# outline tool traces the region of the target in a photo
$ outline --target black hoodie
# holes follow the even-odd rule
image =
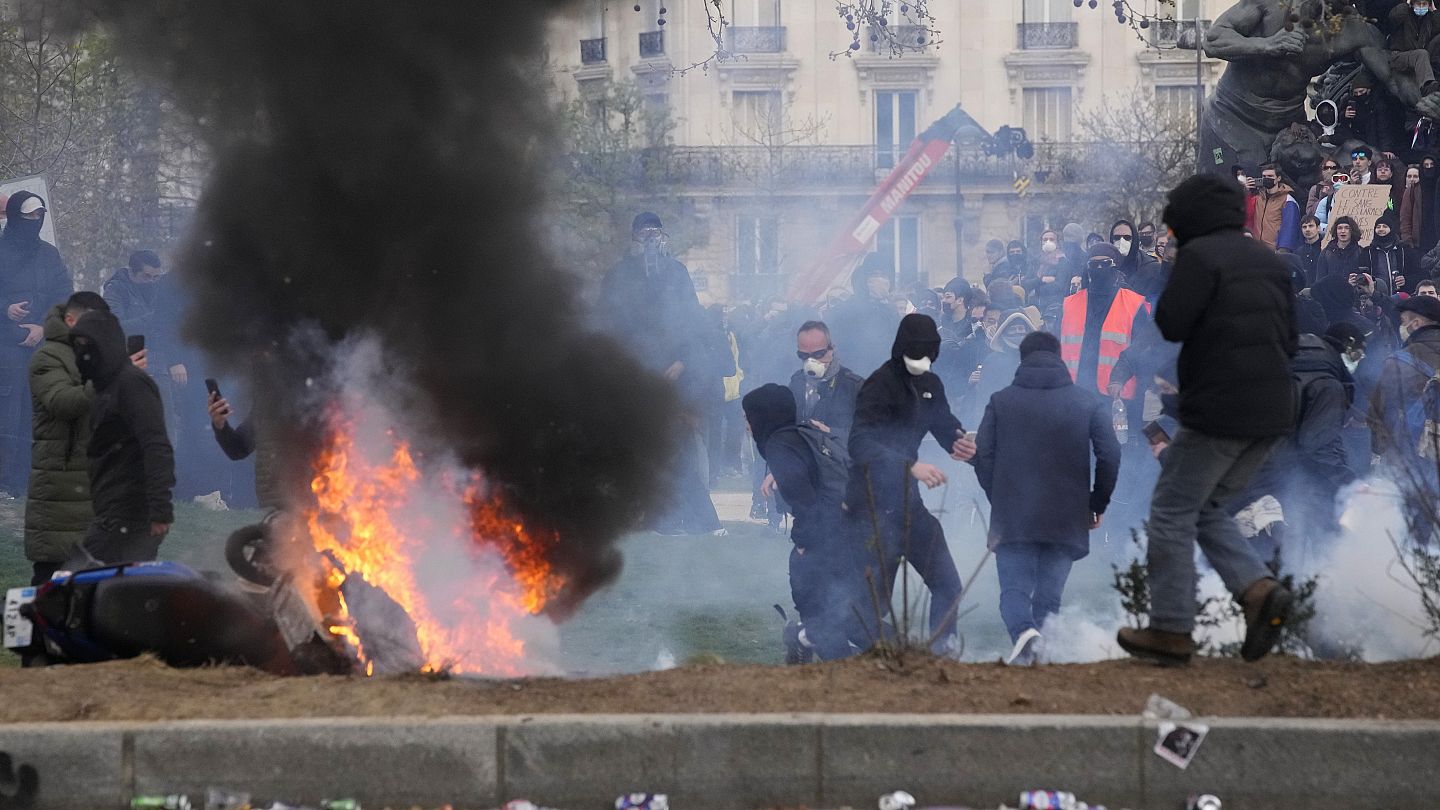
[[[1234,181],[1203,173],[1187,179],[1171,192],[1163,220],[1174,230],[1179,248],[1173,275],[1156,307],[1155,322],[1165,339],[1183,344],[1178,361],[1180,398],[1179,417],[1184,426],[1208,435],[1236,438],[1266,438],[1291,434],[1295,423],[1295,395],[1289,362],[1298,348],[1289,268],[1265,243],[1244,237],[1245,201]]]
[[[1376,225],[1383,222],[1390,227],[1390,233],[1384,237],[1375,234],[1367,249],[1371,277],[1385,282],[1387,288],[1393,293],[1413,294],[1415,286],[1421,279],[1421,268],[1416,250],[1400,241],[1399,217],[1393,211],[1387,211],[1376,220]],[[1395,283],[1400,278],[1404,279],[1404,284]]]
[[[26,200],[39,196],[27,191],[19,191],[9,197],[5,207],[6,225],[0,237],[0,310],[22,301],[29,302],[30,317],[24,321],[40,325],[50,307],[67,299],[73,291],[71,279],[57,249],[40,238],[40,230],[44,223],[44,213],[39,220],[25,219],[19,211]],[[25,336],[25,332],[12,322],[8,329],[16,335],[0,342],[5,354],[12,356],[10,366],[17,362],[23,368],[33,350],[16,346]]]
[[[904,489],[911,488],[909,508],[923,508],[915,481],[908,471],[918,459],[918,449],[926,433],[930,433],[948,454],[964,428],[951,412],[942,381],[931,371],[912,376],[902,358],[938,358],[941,343],[937,327],[930,317],[914,313],[901,320],[891,351],[891,359],[879,367],[864,383],[857,399],[855,420],[849,442],[852,469],[845,502],[853,509],[868,509],[872,493],[877,511],[900,510],[905,503]]]
[[[157,386],[149,375],[132,365],[125,350],[125,334],[112,313],[95,311],[84,314],[70,331],[77,365],[83,378],[93,383],[97,394],[91,412],[92,433],[88,451],[92,500],[96,521],[134,528],[152,523],[172,524],[171,492],[175,483],[173,451],[166,432],[162,405]]]
[[[790,389],[777,384],[767,384],[747,394],[741,403],[758,451],[774,479],[782,497],[795,515],[791,537],[796,546],[809,549],[824,545],[838,535],[842,494],[837,487],[827,488],[822,480],[818,462],[809,444],[800,434],[801,428],[796,425],[796,402]]]
[[[1299,350],[1294,360],[1293,371],[1299,395],[1299,414],[1296,434],[1293,443],[1296,459],[1295,473],[1325,482],[1330,496],[1356,478],[1349,465],[1341,431],[1354,399],[1355,381],[1344,364],[1340,353],[1330,340],[1313,334],[1305,334],[1300,337]]]

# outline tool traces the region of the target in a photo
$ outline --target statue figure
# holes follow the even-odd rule
[[[1391,69],[1391,55],[1383,34],[1344,0],[1240,0],[1213,23],[1203,39],[1207,55],[1231,62],[1207,100],[1199,134],[1202,170],[1227,170],[1234,164],[1257,166],[1275,158],[1276,138],[1292,124],[1306,122],[1304,104],[1310,80],[1340,60],[1356,59],[1408,109],[1418,109],[1422,114],[1440,118],[1440,91],[1423,97],[1413,78]]]

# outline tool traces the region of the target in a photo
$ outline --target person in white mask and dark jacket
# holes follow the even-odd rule
[[[800,326],[797,335],[797,356],[803,365],[791,378],[789,387],[797,405],[797,421],[802,424],[807,423],[835,436],[842,444],[848,441],[854,418],[857,396],[865,379],[841,364],[827,325],[820,321],[808,321]]]
[[[940,352],[941,340],[933,319],[913,313],[901,320],[889,359],[866,380],[859,393],[853,429],[848,443],[851,465],[845,501],[847,509],[847,536],[864,560],[883,602],[887,605],[903,557],[917,570],[931,593],[929,634],[938,653],[953,651],[955,643],[955,616],[962,585],[939,521],[925,508],[919,488],[921,483],[932,489],[944,484],[947,476],[939,467],[919,460],[918,450],[927,432],[957,461],[969,461],[976,454],[976,445],[950,410],[943,383],[930,369]]]
[[[1158,262],[1138,244],[1136,227],[1129,220],[1117,220],[1110,229],[1108,241],[1121,256],[1117,266],[1124,279],[1128,282],[1150,277],[1158,271]]]

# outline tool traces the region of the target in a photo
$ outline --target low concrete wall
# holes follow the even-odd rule
[[[677,810],[790,806],[870,808],[884,791],[907,789],[924,805],[1012,806],[1023,789],[1063,789],[1116,810],[1177,810],[1191,792],[1216,792],[1229,810],[1375,810],[1440,805],[1440,722],[1220,719],[1207,721],[1212,729],[1188,771],[1181,771],[1153,754],[1156,726],[1137,717],[1044,716],[725,715],[352,719],[0,725],[0,751],[39,770],[38,809],[72,810],[120,807],[133,794],[185,792],[196,798],[210,785],[250,790],[258,800],[353,797],[372,807],[452,804],[459,808],[495,807],[513,797],[573,810],[606,808],[623,791],[665,792]],[[0,773],[0,808],[6,807],[4,775]]]

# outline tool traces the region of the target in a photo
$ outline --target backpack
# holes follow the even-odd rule
[[[797,431],[810,450],[818,471],[818,479],[814,482],[818,493],[822,500],[837,503],[843,502],[848,480],[850,459],[847,448],[834,434],[823,431],[808,423],[795,426]]]
[[[1425,363],[1408,350],[1401,350],[1393,355],[1393,357],[1428,378],[1419,397],[1405,405],[1404,418],[1404,427],[1418,456],[1432,461],[1440,460],[1440,376],[1436,369]]]

